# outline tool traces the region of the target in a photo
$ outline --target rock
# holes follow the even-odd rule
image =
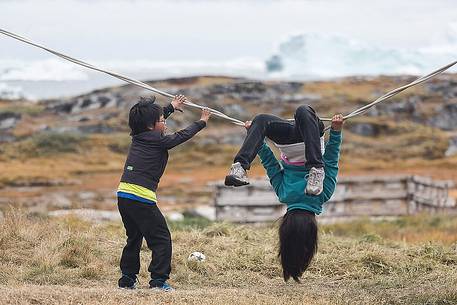
[[[96,124],[92,125],[86,125],[80,126],[76,129],[82,133],[85,134],[89,133],[90,134],[104,134],[111,133],[116,130],[115,129],[111,127],[107,126],[103,124]]]
[[[372,116],[387,116],[396,118],[405,117],[412,119],[416,119],[420,118],[419,111],[419,106],[422,101],[420,97],[416,96],[411,96],[403,100],[397,101],[388,101],[379,104],[367,111],[367,115]]]
[[[380,132],[379,128],[373,124],[367,123],[350,123],[348,127],[349,130],[353,133],[363,136],[370,136],[368,137],[378,136]]]
[[[452,79],[447,75],[441,75],[424,84],[425,87],[429,93],[439,94],[441,96],[446,99],[450,99],[457,98],[457,80],[453,79]]]
[[[14,142],[16,139],[16,137],[11,134],[7,133],[0,133],[0,143],[7,143]]]
[[[304,84],[297,82],[290,82],[266,83],[258,81],[239,81],[226,84],[216,84],[208,87],[188,88],[180,92],[191,97],[195,100],[199,100],[201,104],[213,105],[218,104],[225,109],[217,109],[226,112],[233,111],[233,115],[246,116],[244,109],[242,105],[236,104],[225,105],[221,102],[227,100],[237,100],[257,104],[274,103],[276,104],[292,102],[316,102],[321,96],[304,94],[301,91]]]
[[[61,126],[57,127],[48,127],[45,131],[45,132],[52,133],[63,134],[67,133],[76,134],[80,134],[80,131],[78,127],[72,126]]]
[[[78,126],[61,126],[57,127],[47,128],[46,131],[60,134],[63,133],[86,134],[107,134],[116,131],[116,129],[101,123],[99,124],[84,125]]]
[[[184,215],[182,213],[176,212],[171,212],[166,215],[167,219],[169,219],[171,221],[183,221],[184,219]]]
[[[457,154],[457,137],[453,137],[449,139],[449,142],[448,147],[445,153],[446,158],[447,157],[452,156]]]
[[[216,212],[215,208],[216,207],[204,205],[206,206],[199,206],[188,210],[187,212],[191,215],[202,217],[203,217],[209,220],[214,221],[216,220]]]
[[[16,113],[12,112],[3,112],[1,113],[0,114],[0,130],[5,130],[9,129],[14,128],[21,118],[22,117],[21,114]]]
[[[227,105],[223,106],[223,110],[222,112],[229,116],[233,117],[240,118],[244,117],[246,114],[246,112],[240,104],[229,104],[231,105]]]
[[[457,128],[457,103],[451,103],[440,107],[437,115],[433,117],[429,120],[429,124],[435,127],[445,130],[456,130]]]
[[[52,100],[46,102],[47,106],[46,109],[60,114],[77,113],[84,111],[104,108],[117,107],[121,103],[121,99],[120,95],[107,91],[94,91],[94,92],[74,98],[59,100]]]

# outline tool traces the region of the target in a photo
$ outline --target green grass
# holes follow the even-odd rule
[[[424,214],[414,216],[400,217],[393,220],[386,220],[370,221],[367,219],[362,219],[347,223],[340,223],[322,226],[321,229],[324,233],[339,236],[347,236],[355,238],[363,238],[368,241],[374,241],[389,240],[402,241],[412,243],[420,243],[426,241],[438,241],[445,244],[450,245],[457,243],[457,222],[454,217],[444,217],[436,215],[431,215]]]
[[[17,143],[13,144],[16,153],[10,157],[35,157],[52,156],[64,153],[76,153],[83,149],[83,145],[87,138],[85,135],[77,133],[67,132],[62,133],[52,132],[44,132],[35,134]]]
[[[44,107],[40,105],[28,104],[25,103],[27,102],[19,103],[21,102],[17,103],[13,104],[15,105],[10,105],[0,106],[0,113],[9,112],[11,112],[21,114],[36,115],[41,113],[44,111]]]

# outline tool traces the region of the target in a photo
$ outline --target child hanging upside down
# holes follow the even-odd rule
[[[295,165],[303,167],[309,174],[306,185],[302,191],[311,195],[319,195],[323,189],[323,181],[325,176],[324,165],[322,158],[322,145],[323,141],[324,125],[316,115],[314,110],[309,106],[304,105],[297,108],[295,115],[294,121],[285,120],[273,115],[267,114],[261,114],[256,116],[253,121],[246,121],[247,135],[241,148],[235,158],[229,174],[226,176],[225,185],[230,186],[240,186],[249,184],[246,174],[246,171],[250,169],[250,165],[262,147],[265,137],[274,142],[281,152],[281,159],[288,165]]]
[[[295,122],[291,122],[269,115],[259,115],[251,122],[245,122],[248,129],[248,135],[226,180],[226,184],[233,185],[240,185],[247,184],[245,173],[254,157],[253,153],[258,153],[279,201],[287,205],[287,211],[282,219],[279,231],[279,255],[283,271],[283,277],[286,282],[291,277],[298,282],[299,278],[308,267],[317,250],[318,230],[315,215],[321,214],[323,204],[331,198],[336,187],[343,120],[343,115],[335,115],[332,120],[329,140],[325,148],[325,154],[321,154],[319,140],[323,130],[323,125],[317,117],[311,107],[301,106],[296,111]],[[269,147],[264,141],[265,135],[277,143],[286,144],[297,143],[301,138],[304,143],[299,144],[300,149],[289,149],[281,144],[281,162],[277,160]]]

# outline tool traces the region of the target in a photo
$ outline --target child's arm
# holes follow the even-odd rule
[[[329,200],[333,194],[337,183],[337,178],[339,167],[338,165],[340,156],[340,148],[342,140],[342,134],[341,130],[342,122],[342,117],[338,116],[332,122],[332,129],[330,131],[330,137],[325,150],[323,157],[325,173],[324,184],[324,188],[321,196],[324,203]],[[333,128],[334,124],[337,128]]]
[[[204,108],[202,111],[201,119],[193,123],[186,128],[174,133],[170,135],[164,136],[162,139],[162,146],[168,150],[188,140],[205,127],[211,115],[210,111]]]
[[[163,137],[162,140],[162,146],[168,150],[171,149],[176,146],[185,142],[190,139],[197,133],[205,127],[206,127],[206,122],[202,120],[200,120],[193,123],[186,128],[169,135]]]
[[[182,106],[185,101],[187,101],[187,98],[183,95],[178,95],[174,97],[171,103],[164,107],[163,106],[163,111],[164,119],[167,119],[175,110],[175,109],[181,112],[182,112]]]
[[[264,141],[263,145],[258,153],[262,164],[265,169],[270,180],[270,182],[274,189],[276,193],[277,193],[282,181],[283,177],[283,173],[280,164],[267,144]]]
[[[166,119],[173,113],[175,108],[174,108],[172,104],[171,103],[167,105],[168,106],[163,107],[163,113],[164,119]]]

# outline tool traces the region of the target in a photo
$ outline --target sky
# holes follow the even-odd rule
[[[370,50],[380,50],[383,57],[407,53],[401,65],[406,65],[413,60],[427,60],[431,56],[417,59],[413,53],[417,50],[436,48],[440,50],[432,57],[439,58],[443,54],[443,65],[457,45],[457,0],[398,0],[368,1],[355,0],[263,1],[196,1],[182,0],[162,1],[126,0],[34,0],[0,0],[0,28],[16,33],[78,58],[139,77],[163,77],[205,73],[238,75],[251,77],[256,75],[267,76],[264,62],[274,55],[281,55],[285,62],[300,68],[285,67],[284,73],[275,76],[287,78],[300,77],[296,72],[308,68],[317,76],[331,77],[331,68],[319,69],[313,66],[321,61],[307,55],[314,44],[332,50],[334,41],[343,40],[348,44],[340,47],[335,42],[335,53],[322,53],[329,57],[339,56],[339,47],[344,48],[347,57],[358,56],[360,49],[368,50],[367,54],[381,55]],[[48,80],[61,81],[95,81],[94,76],[85,71],[60,64],[52,55],[0,35],[0,80],[8,85],[25,86],[19,82]],[[307,47],[293,50],[294,60],[288,59],[289,53],[281,53],[281,46],[290,45],[291,38],[301,35],[306,38]],[[351,70],[352,62],[340,70],[335,70],[335,77],[343,73],[380,72],[380,66],[368,65],[362,70]],[[375,56],[366,60],[377,61]],[[312,52],[320,54],[321,48]],[[433,66],[442,63],[438,60]],[[424,64],[424,70],[430,67]],[[338,62],[346,62],[345,58]]]

